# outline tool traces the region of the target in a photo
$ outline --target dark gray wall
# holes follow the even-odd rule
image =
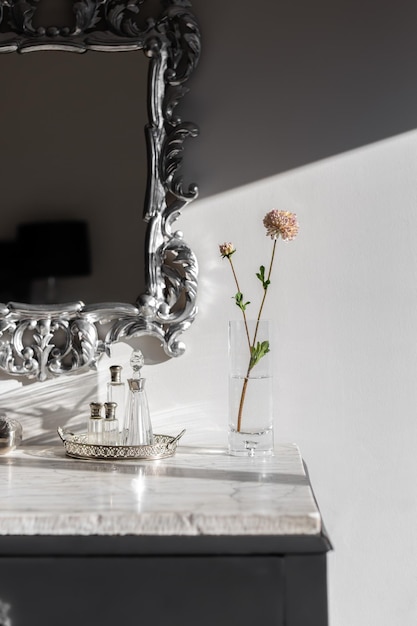
[[[192,81],[192,90],[184,106],[187,116],[200,124],[201,136],[187,151],[187,169],[192,179],[199,183],[201,196],[206,196],[269,176],[413,129],[417,123],[417,4],[411,0],[392,1],[388,0],[266,0],[233,2],[221,0],[193,0],[193,9],[200,22],[203,44],[201,63]]]

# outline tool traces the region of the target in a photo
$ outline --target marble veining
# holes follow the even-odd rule
[[[321,531],[321,520],[296,444],[277,445],[275,457],[262,459],[229,457],[222,448],[202,448],[179,446],[174,457],[157,461],[85,461],[67,458],[59,445],[42,448],[38,446],[23,447],[0,459],[0,491],[2,499],[0,513],[0,535],[127,535],[274,535],[297,534],[318,535]]]

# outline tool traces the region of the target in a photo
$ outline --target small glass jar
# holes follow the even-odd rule
[[[90,416],[88,421],[87,430],[87,442],[90,444],[102,444],[103,430],[103,418],[101,412],[103,407],[102,403],[96,402],[90,402]]]
[[[107,402],[113,402],[117,404],[117,417],[119,433],[121,435],[123,431],[126,414],[126,384],[121,379],[122,367],[119,365],[114,365],[109,367],[110,371],[111,379],[107,384]]]
[[[118,445],[120,439],[119,434],[119,430],[118,421],[115,414],[117,405],[115,402],[104,402],[105,412],[105,416],[103,422],[103,430],[102,443],[105,445]]]

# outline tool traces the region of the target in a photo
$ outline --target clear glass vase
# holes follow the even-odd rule
[[[231,455],[240,456],[272,456],[274,447],[273,426],[272,368],[270,328],[271,324],[268,320],[260,321],[258,325],[254,320],[247,320],[247,329],[243,320],[234,320],[229,322],[229,417],[228,450]],[[251,360],[251,353],[250,346],[258,346],[258,354],[263,354],[255,364]]]

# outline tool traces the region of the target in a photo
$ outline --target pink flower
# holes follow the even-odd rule
[[[269,236],[273,239],[277,239],[280,235],[284,241],[291,241],[298,235],[299,226],[296,215],[288,211],[277,210],[273,209],[264,216],[263,223],[267,231],[267,236]]]
[[[232,242],[227,242],[220,245],[219,246],[220,253],[223,258],[229,258],[236,250]]]

